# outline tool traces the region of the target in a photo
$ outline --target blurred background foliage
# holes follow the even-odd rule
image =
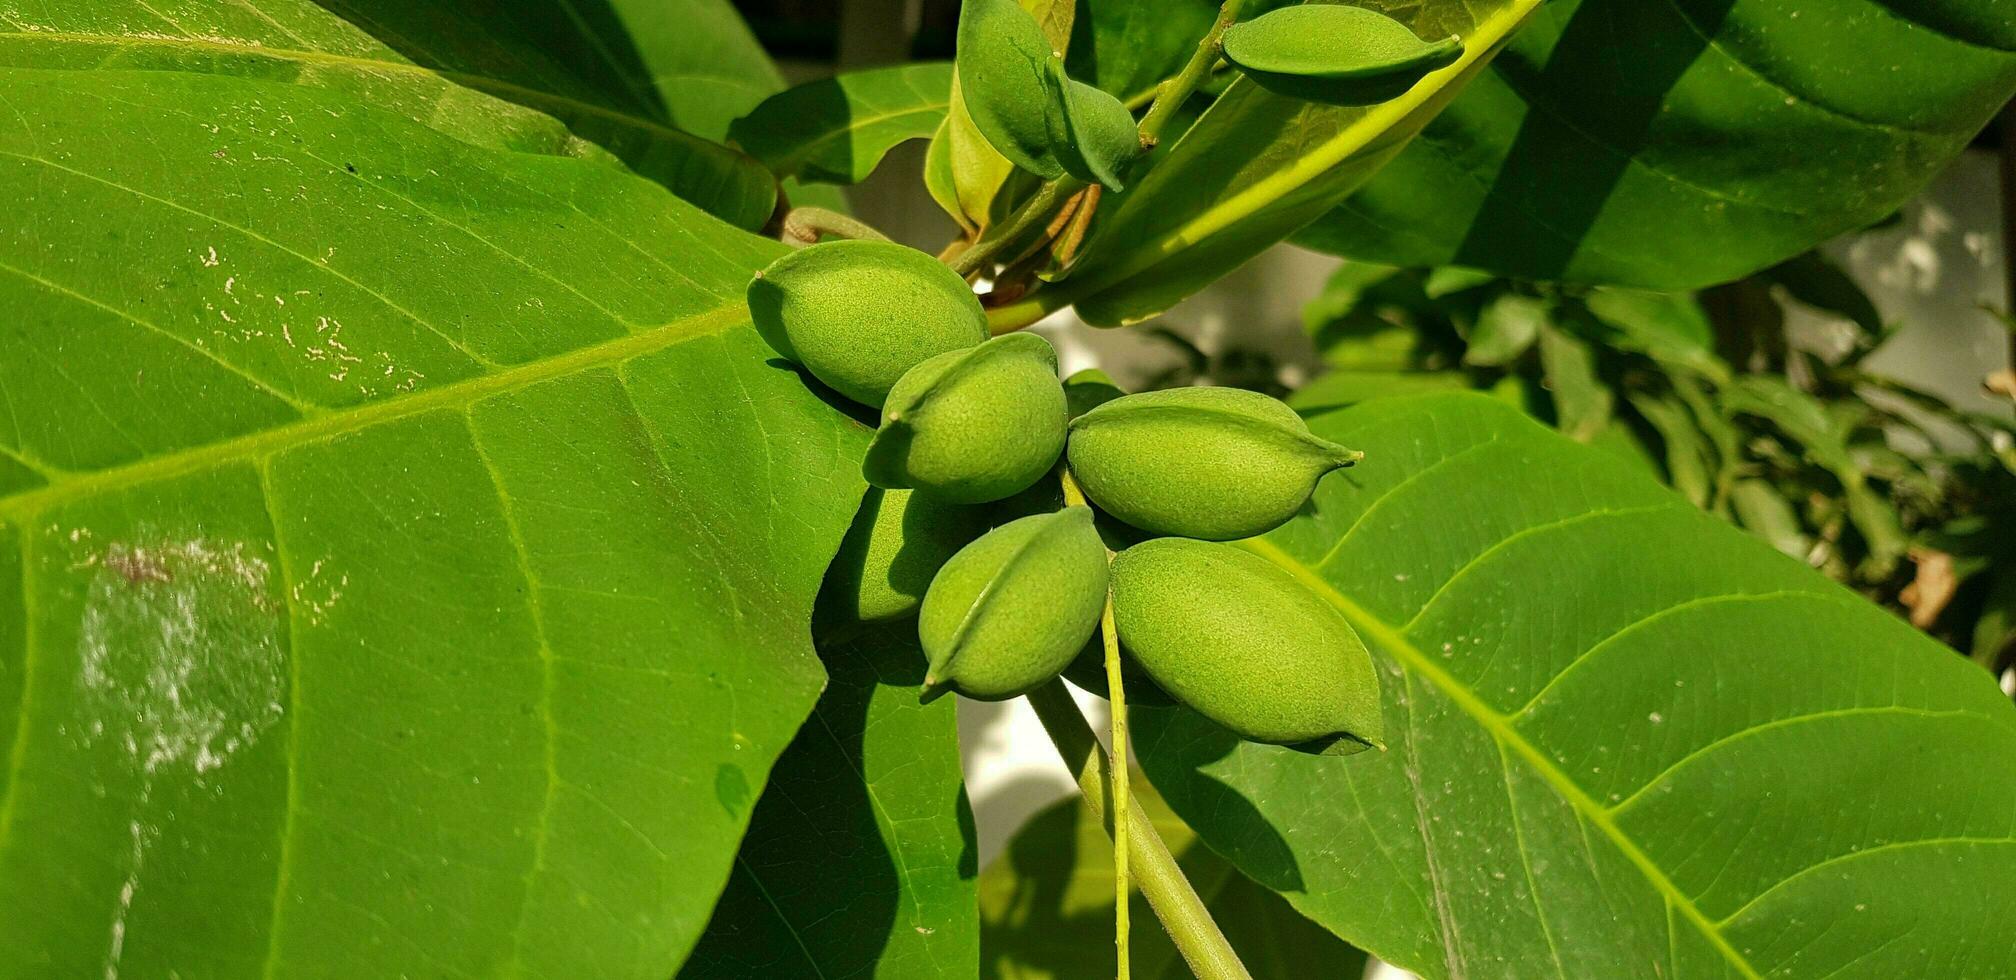
[[[2009,417],[1959,408],[1940,396],[1867,367],[1870,358],[1899,331],[1842,268],[1816,251],[1746,279],[1695,294],[1668,294],[1511,281],[1456,268],[1398,269],[1354,263],[1343,266],[1304,310],[1305,326],[1327,371],[1290,397],[1306,413],[1396,394],[1454,388],[1488,390],[1577,439],[1630,458],[1701,507],[1752,532],[1901,615],[1992,669],[2007,656],[2016,620],[2016,428]],[[1817,312],[1841,328],[1818,338],[1787,329],[1793,307]],[[2007,369],[1985,375],[1983,386],[2009,394]]]

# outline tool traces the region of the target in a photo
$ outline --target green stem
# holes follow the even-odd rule
[[[1127,710],[1121,671],[1120,650],[1110,587],[1102,611],[1099,626],[1102,638],[1110,708],[1110,740],[1114,761],[1111,767],[1111,794],[1115,811],[1111,827],[1114,844],[1114,871],[1116,895],[1115,920],[1118,980],[1128,980],[1130,973],[1129,937],[1130,933],[1129,914],[1131,885],[1129,867],[1129,833],[1131,793],[1128,783],[1130,770],[1127,729]],[[1067,506],[1090,507],[1088,502],[1067,466],[1061,473],[1062,492]],[[1109,567],[1114,553],[1108,550]]]
[[[1131,885],[1130,881],[1128,828],[1131,816],[1129,804],[1132,800],[1129,784],[1130,765],[1127,726],[1127,709],[1122,682],[1120,652],[1110,588],[1099,623],[1103,642],[1111,712],[1110,735],[1113,756],[1112,773],[1112,797],[1115,811],[1113,824],[1115,845],[1114,864],[1116,899],[1115,919],[1118,980],[1128,980],[1130,967],[1128,942],[1130,928],[1128,919]]]
[[[1252,980],[1153,826],[1137,806],[1129,806],[1125,818],[1127,848],[1137,885],[1198,980]],[[1061,680],[1052,680],[1027,696],[1064,762],[1073,772],[1088,808],[1113,832],[1115,813],[1109,803],[1108,774],[1112,765]]]
[[[888,237],[863,221],[823,208],[806,206],[791,209],[783,221],[779,236],[783,242],[797,246],[807,246],[817,243],[824,234],[845,239],[888,241]]]
[[[1164,130],[1177,110],[1210,74],[1219,57],[1223,33],[1235,22],[1243,0],[1224,0],[1216,20],[1182,69],[1159,88],[1153,103],[1139,125],[1140,142],[1143,149],[1153,148],[1159,141]]]
[[[953,270],[963,276],[970,276],[982,270],[1004,248],[1019,241],[1048,222],[1061,205],[1085,186],[1085,182],[1066,176],[1046,183],[1005,222],[972,246],[951,259],[949,263]]]

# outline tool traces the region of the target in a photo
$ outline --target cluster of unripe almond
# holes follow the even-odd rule
[[[1098,626],[1110,591],[1130,699],[1138,703],[1183,703],[1248,740],[1340,755],[1380,743],[1377,680],[1367,649],[1333,606],[1276,564],[1227,542],[1268,532],[1301,510],[1321,477],[1361,455],[1317,437],[1293,411],[1275,399],[1244,390],[1194,387],[1126,396],[1095,372],[1059,381],[1055,349],[1032,333],[990,338],[985,314],[964,279],[921,252],[885,242],[839,240],[793,252],[759,273],[747,294],[754,322],[773,347],[833,390],[882,414],[863,469],[872,488],[827,577],[820,601],[825,617],[877,622],[915,615],[927,665],[925,699],[950,691],[986,701],[1019,696],[1061,675],[1102,696],[1106,688]],[[1066,503],[1067,479],[1091,506]]]

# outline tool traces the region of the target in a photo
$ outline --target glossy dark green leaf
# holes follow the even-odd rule
[[[927,980],[974,975],[979,947],[973,826],[961,779],[954,703],[918,704],[924,661],[913,622],[885,626],[845,641],[820,643],[831,678],[812,716],[778,762],[735,861],[734,873],[704,937],[679,975],[682,980],[708,978],[873,976]]]
[[[730,127],[729,137],[780,176],[849,184],[866,179],[892,147],[909,140],[930,137],[944,121],[949,103],[952,71],[949,63],[921,63],[845,74],[800,85],[771,97]]]
[[[604,89],[620,85],[640,102],[659,104],[674,125],[713,141],[726,139],[731,122],[747,114],[767,97],[785,88],[783,77],[729,0],[565,0],[559,3],[522,4],[555,22],[579,25],[565,37],[579,36],[579,43],[542,42],[585,74],[600,66]],[[439,5],[401,4],[423,9]],[[345,6],[359,0],[338,0]],[[400,0],[372,0],[389,4]]]
[[[1222,37],[1223,57],[1269,91],[1294,98],[1341,106],[1371,105],[1398,97],[1430,73],[1454,63],[1462,55],[1462,42],[1454,36],[1424,42],[1405,24],[1374,9],[1341,4],[1321,3],[1284,7],[1232,26]]]
[[[1385,10],[1421,36],[1461,36],[1467,49],[1461,60],[1395,100],[1369,109],[1318,105],[1268,92],[1246,78],[1233,83],[1101,220],[1080,263],[1054,301],[1075,303],[1081,316],[1094,324],[1115,325],[1152,317],[1328,211],[1395,155],[1456,93],[1540,0],[1430,0]]]
[[[1112,843],[1079,799],[1064,799],[1034,816],[981,876],[982,977],[991,980],[1076,980],[1107,975],[1114,971]],[[1285,899],[1247,878],[1204,845],[1137,773],[1133,786],[1137,801],[1255,980],[1301,980],[1313,976],[1357,979],[1364,970],[1366,956],[1299,914]],[[1138,890],[1129,901],[1132,974],[1145,980],[1189,980],[1193,976]]]
[[[1339,254],[1407,266],[1461,263],[1521,277],[1684,289],[1735,279],[1889,214],[1953,157],[2016,90],[2016,18],[2005,3],[1944,0],[1836,0],[1821,7],[1764,0],[1555,0],[1543,7],[1482,76],[1380,175],[1297,240]]]
[[[154,5],[182,27],[106,1],[8,13],[21,24],[133,25],[98,57],[1,70],[0,164],[14,219],[0,227],[0,473],[0,908],[35,912],[0,916],[0,962],[28,976],[546,975],[668,977],[700,934],[771,764],[809,711],[823,678],[805,629],[814,590],[862,488],[855,468],[867,433],[823,402],[748,329],[740,291],[753,270],[782,252],[599,160],[509,149],[517,108],[396,63],[369,35],[310,5],[263,0],[253,5]],[[289,61],[214,39],[243,31],[287,44],[306,36],[346,54]],[[100,42],[16,35],[15,53]],[[186,51],[169,71],[146,67],[162,49]]]
[[[1374,648],[1382,669],[1390,751],[1332,760],[1238,742],[1196,717],[1173,709],[1137,711],[1134,744],[1171,806],[1217,851],[1346,939],[1431,980],[1462,977],[2001,977],[2013,966],[2006,930],[2016,899],[2004,885],[2016,872],[2016,711],[1986,673],[1904,623],[1596,450],[1575,445],[1488,398],[1459,395],[1389,400],[1317,416],[1317,432],[1367,449],[1365,464],[1321,485],[1309,513],[1248,546],[1288,568],[1339,608]]]
[[[171,11],[134,0],[78,0],[0,20],[0,66],[201,73],[286,82],[397,112],[454,138],[488,147],[604,161],[650,178],[731,223],[754,229],[768,217],[774,198],[774,182],[753,159],[702,138],[681,129],[660,103],[576,69],[555,37],[573,37],[588,45],[587,27],[561,18],[549,7],[522,7],[503,15],[478,16],[454,5],[355,0],[340,5],[350,20],[339,20],[308,0],[258,0],[239,5],[188,5]],[[685,0],[705,7],[714,0]]]
[[[1175,74],[1193,53],[1214,22],[1220,4],[1212,0],[1080,0],[1066,63],[1072,75],[1125,99],[1143,96],[1162,80]]]

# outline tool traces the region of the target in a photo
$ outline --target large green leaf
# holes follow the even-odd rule
[[[1114,209],[1101,216],[1080,266],[1052,302],[1073,302],[1087,321],[1107,325],[1134,322],[1157,314],[1328,211],[1389,160],[1482,66],[1540,0],[1383,0],[1372,5],[1401,20],[1423,37],[1462,36],[1467,52],[1459,63],[1433,74],[1395,101],[1367,108],[1346,108],[1308,103],[1267,92],[1245,78],[1235,81]]]
[[[1741,0],[1557,0],[1539,12],[1484,74],[1380,175],[1297,240],[1326,250],[1401,265],[1465,264],[1520,277],[1620,283],[1680,290],[1730,280],[1776,263],[1826,238],[1878,220],[1897,207],[1969,141],[2016,89],[2016,4],[2003,0],[1827,0],[1817,3]]]
[[[805,627],[817,581],[855,506],[865,432],[824,403],[745,324],[743,285],[780,247],[724,226],[651,184],[594,161],[500,150],[479,135],[495,102],[467,94],[435,99],[423,126],[410,105],[360,106],[410,70],[286,67],[276,79],[244,77],[235,53],[201,71],[0,69],[0,168],[12,215],[0,233],[0,803],[0,970],[31,976],[543,975],[668,977],[702,930],[769,769],[813,704],[822,676]],[[271,3],[200,11],[311,36],[344,34],[326,15]]]
[[[1036,814],[981,876],[979,900],[983,926],[981,976],[990,980],[1071,980],[1100,976],[1114,971],[1114,884],[1111,841],[1080,799],[1065,799]],[[1255,980],[1299,980],[1314,976],[1355,979],[1364,973],[1365,955],[1297,913],[1284,899],[1249,879],[1202,844],[1137,773],[1135,798]],[[1193,976],[1147,902],[1136,889],[1129,900],[1130,964],[1134,975],[1149,980],[1189,980]]]
[[[1079,0],[1067,57],[1067,67],[1072,77],[1094,84],[1124,99],[1149,93],[1162,80],[1176,73],[1193,53],[1216,19],[1219,5],[1211,0]]]
[[[918,696],[926,663],[913,621],[902,621],[845,641],[820,643],[832,679],[809,721],[780,760],[737,857],[734,877],[681,978],[818,977],[940,978],[973,976],[980,955],[972,815],[963,791],[953,698],[921,706]]]
[[[930,137],[945,119],[950,99],[952,67],[943,62],[914,64],[845,74],[800,85],[773,96],[730,127],[730,137],[781,176],[851,184],[866,179],[892,147],[909,140]]]
[[[759,163],[740,153],[676,128],[655,92],[635,92],[575,70],[562,56],[572,50],[606,50],[619,39],[596,37],[579,19],[562,16],[572,5],[517,5],[508,13],[476,14],[457,4],[412,4],[402,0],[329,0],[339,19],[309,0],[247,0],[234,4],[151,5],[141,0],[78,0],[0,14],[0,66],[190,72],[285,82],[315,88],[403,115],[458,139],[484,146],[618,162],[732,223],[755,229],[769,216],[775,198],[774,180]],[[725,133],[725,119],[705,135],[717,139]]]
[[[597,79],[604,91],[623,90],[639,103],[659,105],[671,123],[710,140],[724,139],[733,120],[745,115],[768,96],[784,88],[784,79],[729,0],[561,0],[512,6],[544,11],[549,19],[565,19],[573,28],[543,42],[545,47],[585,76]],[[422,8],[448,5],[411,4]],[[401,0],[372,0],[397,4]]]
[[[1348,617],[1382,659],[1389,752],[1333,760],[1239,742],[1190,713],[1142,710],[1135,720],[1140,756],[1171,804],[1214,848],[1347,939],[1427,977],[2007,977],[2016,966],[2007,932],[2016,898],[2016,712],[1983,671],[1898,620],[1594,449],[1578,446],[1481,395],[1437,395],[1375,402],[1314,418],[1317,433],[1365,449],[1363,464],[1322,484],[1310,512],[1249,546],[1300,576]]]

